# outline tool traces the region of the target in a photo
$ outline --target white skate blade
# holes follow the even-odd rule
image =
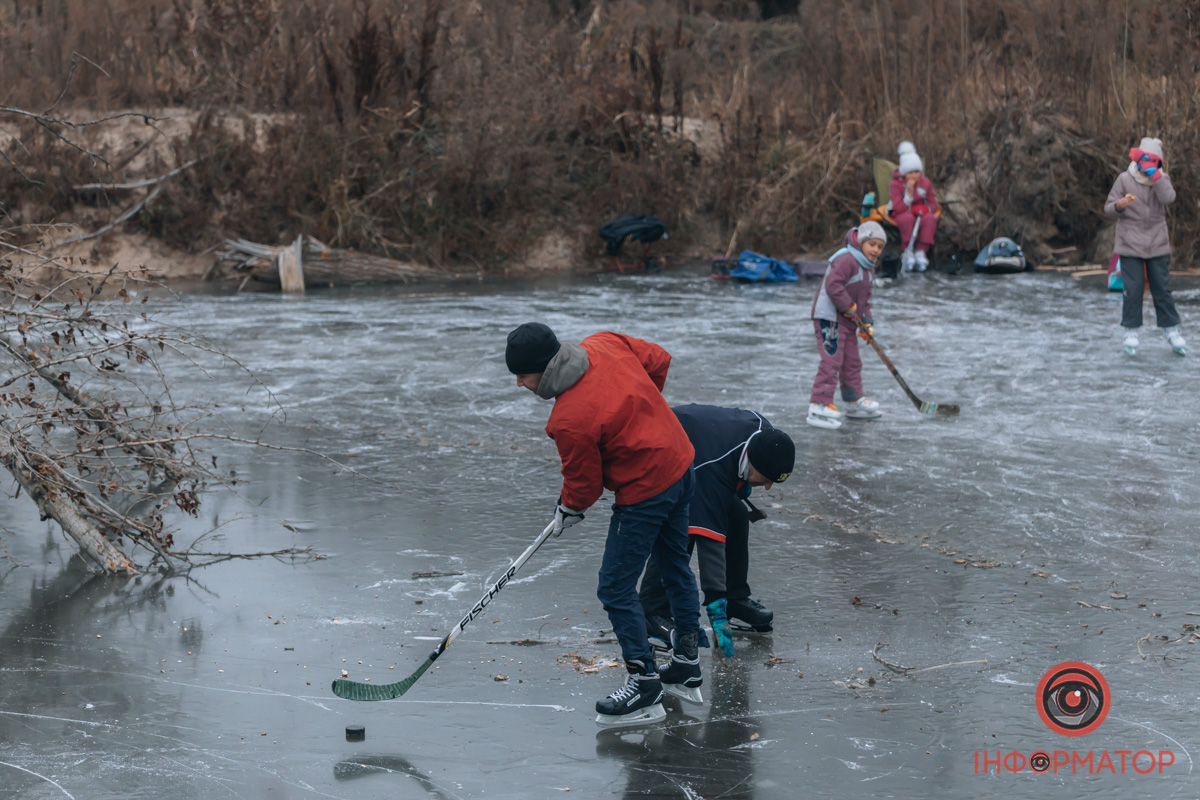
[[[624,715],[611,715],[597,714],[596,723],[603,728],[615,728],[645,725],[663,720],[667,716],[661,702]]]
[[[699,705],[704,703],[700,688],[690,688],[682,685],[670,684],[664,682],[662,685],[664,693],[669,694],[685,702]]]
[[[1186,347],[1173,347],[1172,349],[1175,354],[1182,356],[1186,356]]]
[[[1137,348],[1133,346],[1125,346],[1124,348],[1127,354],[1132,356],[1137,354]]]
[[[819,428],[835,430],[840,428],[842,424],[840,420],[810,415],[806,419],[806,423],[811,426]]]

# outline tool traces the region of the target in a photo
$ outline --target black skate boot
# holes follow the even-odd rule
[[[648,642],[654,650],[665,653],[671,649],[671,633],[674,627],[673,619],[650,614],[645,614],[645,620]]]
[[[748,598],[739,600],[727,599],[727,613],[730,625],[734,630],[745,633],[767,633],[772,632],[773,613],[755,600]]]
[[[595,722],[602,727],[621,727],[648,724],[665,718],[665,711],[661,704],[663,692],[661,681],[652,660],[647,666],[642,661],[634,660],[625,663],[628,672],[624,685],[605,698],[596,702],[597,717]]]
[[[685,701],[696,704],[704,703],[700,688],[703,683],[697,650],[700,633],[679,635],[677,631],[671,631],[673,647],[670,661],[659,669],[659,674],[664,691]]]

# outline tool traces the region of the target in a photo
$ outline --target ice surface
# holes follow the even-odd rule
[[[866,389],[884,406],[885,418],[821,432],[802,423],[817,359],[808,312],[814,285],[731,286],[692,272],[447,290],[443,297],[345,290],[302,298],[194,296],[178,301],[177,322],[199,328],[259,373],[288,409],[286,428],[268,428],[273,441],[342,456],[361,476],[296,452],[217,450],[239,472],[241,496],[212,491],[180,540],[222,524],[223,547],[248,551],[309,544],[330,558],[312,563],[230,562],[184,576],[89,580],[74,567],[69,548],[18,499],[0,505],[0,721],[0,798],[473,798],[592,797],[853,798],[1195,796],[1196,694],[1197,555],[1197,369],[1150,335],[1134,360],[1119,349],[1119,305],[1060,276],[924,276],[875,295],[876,331],[901,372],[922,398],[963,405],[955,420],[920,416],[872,353],[864,351]],[[756,503],[770,515],[752,528],[751,586],[777,617],[773,636],[740,638],[733,660],[702,652],[707,704],[693,709],[668,700],[668,722],[644,731],[596,731],[592,704],[621,682],[609,623],[594,595],[609,501],[541,550],[404,699],[369,705],[338,700],[327,690],[333,676],[393,683],[407,675],[549,519],[558,489],[555,450],[542,431],[551,406],[518,388],[502,364],[506,331],[531,318],[548,322],[565,341],[610,328],[659,342],[673,354],[667,399],[755,408],[797,439],[799,468]],[[1112,711],[1100,730],[1076,740],[1051,733],[1036,715],[1034,688],[1047,667],[1074,658],[1099,666],[1112,688]],[[1171,749],[1177,761],[1161,775],[975,775],[974,752]],[[232,391],[223,379],[178,385],[182,402],[219,402],[228,418],[253,433],[272,415],[262,389]],[[1179,297],[1186,333],[1200,294]],[[345,742],[348,723],[365,724],[366,742]],[[462,574],[411,579],[414,571]]]

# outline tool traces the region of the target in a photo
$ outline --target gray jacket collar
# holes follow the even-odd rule
[[[576,344],[563,343],[544,371],[536,394],[543,399],[552,399],[573,386],[582,378],[589,366],[588,354],[582,347]]]

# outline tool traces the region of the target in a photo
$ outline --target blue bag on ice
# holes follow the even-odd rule
[[[730,277],[741,280],[756,282],[796,282],[798,278],[794,270],[785,262],[773,259],[751,251],[743,250],[739,256],[737,267],[730,271]]]

